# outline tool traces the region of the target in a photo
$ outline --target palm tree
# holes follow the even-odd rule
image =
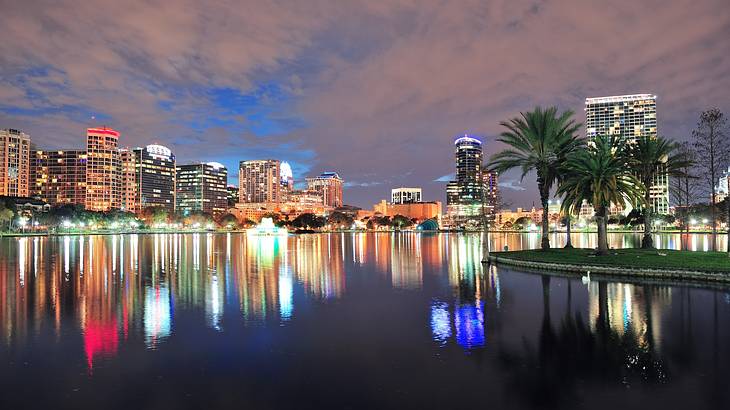
[[[661,176],[673,177],[685,177],[685,169],[691,166],[693,162],[679,152],[677,144],[662,137],[651,137],[645,136],[630,144],[629,152],[632,162],[631,166],[636,176],[642,183],[645,188],[643,213],[644,219],[644,233],[641,246],[644,249],[653,249],[652,226],[652,217],[653,209],[650,196],[651,186],[656,184],[656,180]]]
[[[644,186],[636,177],[630,167],[631,159],[628,154],[628,147],[617,136],[599,136],[584,150],[576,151],[569,157],[564,166],[566,174],[557,191],[558,195],[564,195],[563,209],[567,212],[578,210],[584,200],[588,201],[595,209],[598,228],[598,247],[597,254],[604,255],[608,253],[607,232],[607,212],[610,204],[622,204],[627,202],[631,204],[638,204],[643,203]]]
[[[488,167],[492,170],[501,173],[514,168],[520,168],[522,180],[531,170],[536,172],[539,193],[543,210],[541,248],[545,250],[550,248],[548,233],[548,201],[551,188],[558,180],[560,176],[559,167],[566,159],[568,155],[584,144],[584,139],[578,136],[578,131],[582,124],[575,122],[572,118],[574,113],[569,110],[558,115],[556,106],[545,109],[537,106],[533,111],[519,114],[521,116],[499,123],[508,130],[503,132],[497,140],[508,145],[508,148],[492,156]]]

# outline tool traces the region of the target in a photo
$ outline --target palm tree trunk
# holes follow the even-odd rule
[[[647,187],[647,192],[645,196],[645,200],[644,221],[644,234],[642,240],[641,249],[653,249],[652,226],[652,211],[651,200],[650,195]]]
[[[606,212],[606,206],[600,206],[596,215],[598,235],[598,242],[597,255],[607,255],[608,253],[607,235]]]
[[[571,239],[571,215],[568,213],[566,216],[566,245],[563,247],[567,249],[572,249],[573,247]]]
[[[727,214],[727,251],[729,258],[730,256],[730,198],[728,198],[727,200],[726,198]]]
[[[716,206],[716,202],[714,190],[714,185],[713,185],[711,205],[711,219],[712,227],[711,248],[712,252],[717,250],[717,225]]]
[[[538,179],[538,184],[543,211],[542,214],[542,223],[541,221],[542,228],[541,249],[546,250],[550,249],[549,236],[548,227],[549,229],[548,208],[549,191],[547,188],[541,178]]]
[[[485,204],[486,200],[486,196],[483,188],[482,187],[481,200],[481,207],[482,227],[483,231],[482,238],[482,263],[489,263],[489,215],[487,215]]]

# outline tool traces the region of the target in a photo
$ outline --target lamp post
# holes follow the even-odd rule
[[[27,224],[27,220],[28,221],[26,217],[20,217],[18,221],[19,224],[22,229],[23,235],[25,232],[25,228]]]
[[[482,263],[490,264],[489,257],[489,219],[487,215],[486,206],[486,192],[484,181],[482,176],[481,187],[481,207],[482,229]]]

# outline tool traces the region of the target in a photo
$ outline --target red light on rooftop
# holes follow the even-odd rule
[[[88,128],[87,130],[87,134],[94,134],[111,135],[116,137],[120,137],[120,133],[110,128]]]

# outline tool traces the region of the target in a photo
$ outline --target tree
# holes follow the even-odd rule
[[[157,206],[152,206],[150,207],[146,207],[142,212],[141,218],[144,220],[147,225],[151,225],[164,223],[168,223],[170,220],[170,212],[165,208]]]
[[[566,243],[564,247],[564,248],[569,249],[570,249],[574,248],[572,244],[571,235],[571,229],[573,217],[570,213],[564,212],[564,216],[561,218],[561,222],[565,224],[566,228]]]
[[[681,157],[685,162],[685,166],[681,169],[681,174],[674,178],[670,179],[670,191],[673,201],[676,205],[677,214],[681,223],[680,228],[685,229],[689,234],[689,216],[690,208],[698,193],[696,184],[697,178],[695,174],[694,165],[696,161],[696,156],[693,147],[690,143],[685,141],[679,144],[677,150],[677,155]]]
[[[619,224],[626,226],[631,226],[632,228],[644,224],[644,216],[642,212],[637,209],[633,209],[625,216],[619,218]]]
[[[298,228],[315,229],[320,228],[324,226],[326,222],[325,218],[316,215],[311,213],[303,213],[295,218],[292,222],[292,226]]]
[[[327,223],[333,227],[340,228],[347,228],[351,227],[354,221],[353,217],[347,214],[338,211],[334,211],[328,215],[327,219]]]
[[[201,211],[193,211],[184,216],[183,222],[187,226],[191,226],[195,228],[204,227],[202,228],[207,228],[208,225],[213,223],[214,219],[211,214]]]
[[[256,225],[256,222],[251,220],[252,219],[245,218],[239,223],[240,227],[243,227],[248,228]]]
[[[533,224],[534,223],[532,219],[528,217],[522,216],[524,217],[520,217],[515,220],[513,226],[514,226],[518,229],[523,229]]]
[[[400,229],[409,227],[413,225],[413,221],[405,216],[399,214],[392,217],[391,225],[395,228]]]
[[[730,158],[730,141],[727,136],[727,120],[723,113],[716,107],[701,113],[697,127],[693,132],[694,146],[697,157],[697,162],[701,175],[704,179],[707,190],[710,196],[712,232],[712,249],[716,249],[717,226],[716,203],[716,185],[720,173]],[[730,254],[730,241],[728,241],[728,251]]]
[[[501,173],[514,168],[520,168],[522,180],[530,171],[536,171],[538,188],[543,209],[548,210],[548,200],[551,188],[560,178],[560,167],[565,161],[569,154],[584,145],[584,139],[577,136],[581,124],[573,121],[573,111],[566,111],[558,116],[556,107],[544,109],[537,107],[531,112],[521,113],[520,117],[499,123],[508,130],[503,132],[497,140],[511,147],[498,153],[491,157],[488,169]],[[541,248],[545,250],[550,248],[548,233],[548,212],[544,211],[542,219],[542,229]]]
[[[651,186],[656,185],[656,181],[662,176],[671,177],[681,176],[684,169],[693,165],[679,150],[677,144],[660,136],[656,137],[645,136],[635,140],[629,147],[628,152],[631,158],[631,167],[637,178],[641,181],[644,188],[644,205],[643,209],[644,221],[644,232],[641,245],[642,249],[653,249],[652,226],[654,221],[652,217]]]
[[[643,203],[643,184],[637,179],[629,165],[630,161],[627,145],[615,136],[599,136],[585,149],[572,153],[567,160],[565,167],[567,173],[557,192],[565,197],[562,207],[567,213],[574,212],[580,208],[583,200],[587,200],[596,210],[596,220],[598,228],[598,244],[597,255],[604,255],[608,253],[607,229],[607,212],[611,203],[622,203],[639,204]]]
[[[6,207],[4,203],[0,203],[0,225],[8,225],[8,227],[10,223],[13,219],[14,217],[14,212],[10,209]]]
[[[367,225],[366,225],[368,229],[372,229],[376,228],[380,226],[391,226],[391,222],[390,217],[386,216],[372,216],[368,221]]]
[[[223,227],[237,228],[239,225],[238,220],[235,215],[234,215],[230,213],[225,213],[227,214],[222,215],[218,220],[219,225]]]

